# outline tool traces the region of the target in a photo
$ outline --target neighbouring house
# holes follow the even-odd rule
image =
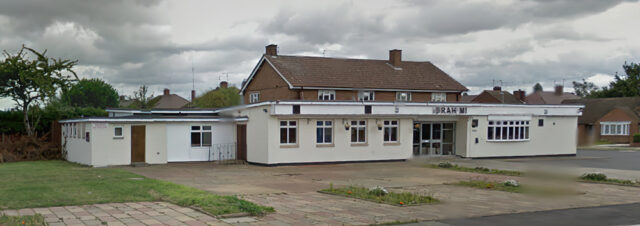
[[[188,107],[190,107],[190,101],[176,94],[172,94],[168,88],[163,89],[163,95],[157,96],[152,98],[151,102],[155,102],[154,109],[178,109]],[[119,107],[126,108],[132,105],[135,101],[134,99],[128,98],[125,96],[120,96],[120,102]],[[196,96],[193,90],[192,92],[192,96]]]
[[[567,155],[576,155],[577,119],[581,114],[582,105],[541,105],[478,103],[461,103],[461,93],[468,89],[430,62],[403,61],[400,50],[391,50],[387,60],[355,59],[279,55],[275,45],[269,45],[241,89],[245,104],[221,109],[154,109],[148,110],[108,109],[109,117],[63,120],[63,143],[69,160],[95,166],[131,164],[135,162],[158,163],[189,161],[208,161],[235,158],[256,164],[271,165],[302,163],[404,160],[417,157],[453,155],[468,158]]]
[[[501,90],[501,87],[497,86],[490,90],[485,90],[477,95],[463,95],[460,102],[475,103],[485,103],[506,104],[524,104],[524,91],[520,90],[516,91],[512,94],[506,91]]]
[[[579,145],[591,145],[597,142],[620,143],[631,144],[633,140],[633,134],[640,132],[638,126],[640,122],[640,97],[624,97],[620,98],[591,98],[567,100],[563,101],[563,104],[584,105],[583,115],[578,118],[578,139]]]
[[[561,104],[565,100],[580,99],[580,97],[572,93],[563,91],[563,85],[556,85],[554,91],[536,91],[529,95],[524,98],[527,104],[547,105],[550,104]]]

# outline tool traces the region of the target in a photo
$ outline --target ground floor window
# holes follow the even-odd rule
[[[331,144],[332,142],[332,128],[333,126],[332,121],[328,121],[318,120],[317,122],[317,126],[316,133],[317,136],[316,140],[317,144]]]
[[[628,122],[601,122],[601,135],[629,135],[630,122],[626,121]]]
[[[297,125],[297,121],[289,120],[282,120],[284,121],[280,121],[280,143],[283,144],[296,144],[297,132],[296,134]]]
[[[384,124],[384,142],[398,142],[398,121],[396,120],[385,120],[383,124]]]
[[[191,146],[194,147],[210,147],[212,143],[212,127],[209,125],[198,125],[194,126],[191,126]]]
[[[354,120],[352,121],[351,122],[351,126],[350,130],[351,134],[351,142],[354,143],[365,143],[366,141],[366,121],[364,120]]]
[[[529,139],[529,121],[511,121],[513,120],[505,121],[495,121],[491,120],[488,124],[487,135],[487,140],[492,141],[521,141]]]

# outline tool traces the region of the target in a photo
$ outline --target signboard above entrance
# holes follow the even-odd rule
[[[433,109],[433,114],[449,114],[456,115],[463,114],[467,114],[467,107],[453,106],[434,106]]]

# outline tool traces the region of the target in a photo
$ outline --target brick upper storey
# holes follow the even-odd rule
[[[459,101],[460,93],[468,89],[430,62],[401,61],[401,50],[390,50],[390,60],[354,59],[301,56],[289,56],[277,55],[276,45],[270,45],[251,75],[242,88],[241,92],[244,96],[245,103],[250,103],[249,93],[260,93],[259,101],[300,99],[309,100],[318,100],[318,90],[330,90],[335,93],[335,100],[357,100],[359,91],[374,91],[375,101],[395,101],[397,92],[410,92],[411,97],[409,101],[418,102],[426,102],[431,101],[431,93],[443,93],[446,97],[446,101]]]

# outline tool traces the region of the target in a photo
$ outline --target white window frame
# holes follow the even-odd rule
[[[72,137],[75,138],[77,138],[77,123],[73,123],[72,125],[73,133]]]
[[[396,92],[396,101],[401,102],[410,102],[412,100],[411,93],[412,92],[408,92],[402,91],[403,92],[398,91],[400,92]]]
[[[487,130],[487,141],[499,141],[503,142],[526,141],[530,140],[530,120],[489,120]]]
[[[447,97],[446,93],[431,93],[431,102],[445,102],[447,101]]]
[[[208,145],[203,143],[205,135],[205,133],[209,133],[211,143],[213,142],[212,137],[213,139],[212,129],[212,125],[208,124],[203,124],[201,125],[191,125],[190,128],[189,139],[190,137],[190,143],[191,147],[211,147],[212,145],[213,144],[208,144]],[[198,145],[194,145],[192,140],[192,134],[194,133],[198,133],[200,138],[199,140],[200,140]],[[193,128],[194,126],[198,126],[198,130]],[[206,130],[205,127],[209,127]]]
[[[298,122],[295,120],[280,120],[279,123],[279,129],[280,135],[279,137],[281,146],[282,145],[293,145],[297,144],[298,139],[297,138],[297,134],[298,130],[297,128]],[[286,133],[286,140],[284,143],[282,140],[282,129],[285,129]],[[292,137],[290,136],[292,132],[291,129],[294,129],[293,133],[295,141],[291,142],[290,138]],[[281,124],[285,121],[285,125]],[[293,126],[292,124],[293,121]]]
[[[332,120],[317,120],[316,123],[316,144],[333,144],[333,126],[334,124]],[[319,131],[321,130],[323,134],[322,139],[322,141],[318,142],[318,138],[319,134],[318,131]],[[326,141],[327,136],[328,135],[330,141]],[[327,122],[329,122],[329,125],[327,125]]]
[[[331,101],[335,100],[336,96],[336,94],[335,90],[318,90],[318,100]]]
[[[383,123],[383,142],[386,143],[398,143],[399,141],[399,120],[384,120]],[[395,140],[392,139],[392,130],[395,130],[395,134],[396,134]]]
[[[258,92],[253,92],[249,94],[249,103],[255,103],[259,102],[260,98],[258,97],[260,97],[260,93]]]
[[[601,128],[601,134],[599,135],[608,136],[628,136],[630,131],[630,126],[631,122],[629,121],[611,121],[609,122],[600,122]]]
[[[367,120],[351,120],[350,123],[350,138],[349,138],[352,144],[363,144],[367,143]],[[362,140],[361,142],[360,135],[359,130],[363,130],[364,132],[364,136]],[[353,135],[354,131],[356,135],[356,139],[355,141],[351,138],[353,138]],[[364,122],[361,126],[360,122]]]
[[[114,132],[113,137],[116,138],[123,138],[124,136],[124,131],[123,126],[114,126]],[[120,135],[117,135],[116,132],[116,130],[119,128],[121,132]]]
[[[358,92],[358,101],[375,101],[375,91],[371,90],[362,90]]]

